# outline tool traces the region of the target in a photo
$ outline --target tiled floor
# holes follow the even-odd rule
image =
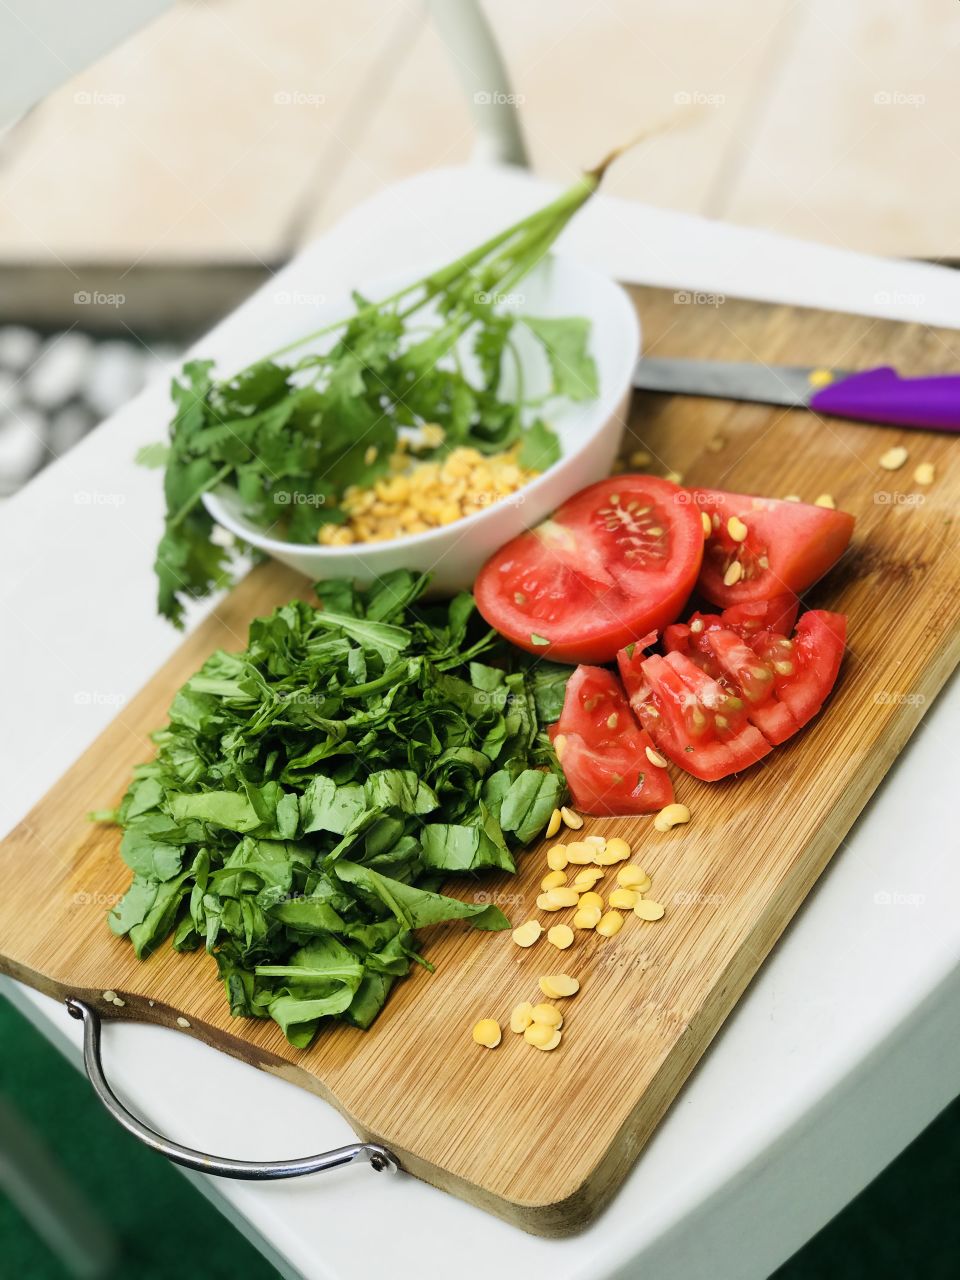
[[[267,6],[255,0],[183,0],[170,13],[55,93],[5,139],[0,159],[0,261],[277,261],[363,196],[410,172],[467,159],[475,133],[452,55],[420,0],[290,0]],[[960,183],[943,181],[960,160],[960,78],[956,75],[960,5],[937,0],[734,0],[721,6],[698,0],[485,0],[510,67],[534,164],[542,173],[566,178],[639,129],[675,125],[623,160],[609,178],[611,192],[872,251],[960,259]]]

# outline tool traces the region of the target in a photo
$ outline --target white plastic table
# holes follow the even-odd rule
[[[960,686],[945,690],[670,1111],[609,1210],[585,1234],[560,1242],[533,1238],[404,1174],[391,1178],[361,1168],[261,1186],[195,1177],[200,1189],[287,1275],[329,1280],[433,1280],[454,1271],[465,1280],[550,1274],[555,1280],[648,1276],[661,1280],[746,1280],[767,1275],[835,1214],[953,1098],[960,1077],[960,914],[960,862],[954,809]],[[10,828],[50,786],[180,642],[177,634],[154,616],[151,564],[161,513],[159,475],[133,466],[135,449],[161,436],[168,417],[166,386],[156,384],[0,509],[3,704],[0,829]],[[881,261],[601,198],[569,229],[563,247],[631,281],[824,306],[941,324],[960,321],[960,277],[938,267]],[[515,171],[475,169],[437,171],[380,193],[292,263],[199,345],[235,366],[307,328],[312,300],[410,263],[454,253],[543,199],[549,188]],[[265,1159],[303,1155],[351,1140],[347,1122],[317,1098],[164,1028],[107,1026],[105,1066],[125,1100],[162,1132],[216,1154]],[[80,1029],[55,1002],[4,979],[2,991],[77,1062]]]

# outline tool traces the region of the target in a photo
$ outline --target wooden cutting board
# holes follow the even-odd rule
[[[566,1235],[587,1225],[615,1191],[673,1098],[957,662],[960,641],[960,580],[956,518],[960,501],[960,457],[950,437],[819,420],[807,412],[677,398],[637,396],[624,452],[647,448],[659,471],[679,470],[688,482],[771,495],[830,493],[858,518],[853,547],[809,600],[849,616],[849,650],[829,709],[796,741],[776,750],[746,777],[711,785],[679,776],[676,791],[694,814],[690,826],[658,835],[649,818],[591,821],[586,828],[633,841],[667,915],[656,925],[630,918],[615,940],[583,934],[565,954],[542,942],[523,952],[505,935],[476,934],[461,926],[436,927],[426,942],[435,975],[418,970],[397,988],[371,1031],[331,1028],[306,1052],[291,1049],[274,1024],[231,1019],[210,957],[161,949],[143,964],[106,928],[105,910],[128,884],[115,831],[88,824],[85,812],[117,802],[177,688],[217,646],[240,647],[250,618],[308,589],[304,580],[272,563],[257,570],[233,591],[0,847],[0,969],[57,997],[73,994],[97,1002],[104,1016],[151,1021],[175,1028],[178,1015],[189,1020],[188,1033],[333,1101],[360,1133],[392,1147],[408,1171],[540,1235]],[[960,334],[823,313],[636,290],[649,353],[861,367],[888,361],[907,373],[960,370]],[[469,1031],[481,1016],[507,1021],[516,1002],[537,998],[537,976],[561,969],[578,976],[582,992],[564,1005],[566,1029],[560,1050],[543,1055],[510,1033],[493,1053],[473,1045]],[[453,892],[499,902],[515,924],[535,914],[544,851],[521,858],[519,875],[457,883]],[[877,466],[882,452],[901,442],[911,451],[908,466],[892,474]],[[922,490],[911,478],[920,460],[937,464],[936,483]],[[101,999],[106,988],[122,994],[122,1009]]]

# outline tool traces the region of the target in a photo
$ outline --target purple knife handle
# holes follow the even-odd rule
[[[949,432],[960,432],[960,375],[944,375],[924,377],[901,378],[892,367],[879,367],[843,378],[817,391],[809,400],[810,408],[823,413],[864,421]]]

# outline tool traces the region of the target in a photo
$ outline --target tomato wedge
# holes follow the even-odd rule
[[[692,491],[695,508],[708,517],[711,527],[705,543],[703,563],[697,585],[700,592],[713,603],[724,608],[767,599],[786,593],[800,594],[831,568],[849,544],[855,519],[848,513],[808,504],[734,494],[716,490],[698,489]]]
[[[645,752],[654,745],[633,717],[620,683],[612,672],[596,667],[580,665],[568,681],[560,720],[549,730],[576,807],[592,816],[655,812],[673,801],[673,787],[666,769],[652,765]]]
[[[699,616],[703,625],[696,629],[696,614],[689,624],[668,628],[664,638],[667,649],[685,657],[744,700],[747,717],[773,746],[784,742],[818,713],[835,682],[841,663],[846,635],[845,616],[815,609],[802,616],[792,637],[765,629],[744,635],[721,624],[728,614]]]
[[[715,781],[752,766],[769,752],[770,746],[748,719],[743,699],[716,680],[684,654],[678,652],[644,657],[639,646],[632,646],[618,653],[619,669],[634,712],[663,754],[692,775],[707,781]]]
[[[788,636],[795,623],[799,605],[796,596],[786,593],[764,601],[750,602],[723,610],[722,614],[707,614],[695,612],[686,623],[672,624],[664,629],[664,646],[669,651],[677,651],[689,654],[699,648],[702,653],[708,652],[698,640],[706,632],[724,628],[747,640],[761,631],[769,631]]]
[[[703,552],[703,531],[699,512],[686,491],[663,479],[640,475],[621,475],[589,486],[558,508],[553,517],[504,545],[484,566],[474,586],[477,606],[484,619],[518,647],[564,662],[611,662],[619,648],[651,629],[660,629],[679,615],[696,581]]]
[[[772,744],[780,742],[805,725],[820,711],[835,683],[841,666],[846,640],[846,618],[840,614],[815,609],[801,616],[791,640],[763,632],[750,643],[758,658],[772,669],[773,690],[767,707],[778,709],[776,724],[765,728],[758,718],[754,721]]]

